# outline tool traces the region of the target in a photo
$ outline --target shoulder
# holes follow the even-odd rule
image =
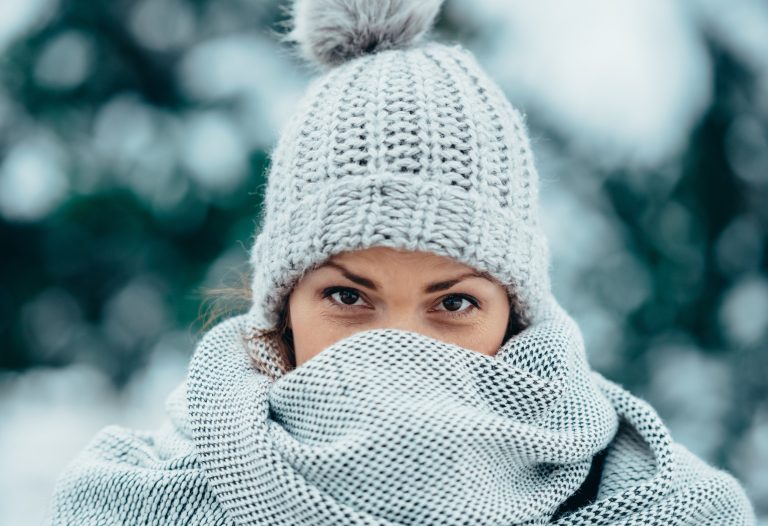
[[[595,373],[598,384],[617,412],[620,424],[617,432],[605,449],[605,455],[595,501],[576,511],[568,520],[580,518],[591,524],[612,524],[630,518],[637,523],[660,524],[713,524],[753,526],[756,522],[754,509],[739,481],[730,473],[709,464],[672,438],[665,424],[648,402],[632,394],[621,386]]]
[[[220,507],[199,464],[194,446],[177,415],[172,414],[159,429],[151,431],[136,430],[120,426],[108,426],[99,431],[59,476],[54,492],[49,513],[52,524],[57,525],[196,524],[231,525]],[[169,409],[180,409],[172,406],[179,400],[172,396],[169,400]]]

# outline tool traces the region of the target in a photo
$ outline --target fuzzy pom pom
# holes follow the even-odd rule
[[[294,0],[290,14],[293,24],[289,32],[284,35],[283,40],[290,43],[297,43],[301,55],[310,62],[323,67],[335,66],[355,57],[388,49],[406,48],[414,44],[431,29],[443,0]]]

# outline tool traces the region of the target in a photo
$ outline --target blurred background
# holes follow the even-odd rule
[[[162,420],[164,398],[185,375],[188,359],[204,328],[200,318],[210,307],[207,288],[240,288],[264,188],[270,149],[312,73],[276,42],[275,33],[284,31],[285,3],[269,0],[1,0],[0,15],[0,466],[0,524],[33,525],[41,522],[56,476],[101,426],[113,423],[152,429]],[[736,475],[744,484],[764,525],[768,524],[768,44],[768,4],[763,0],[537,0],[446,0],[433,37],[464,43],[527,116],[541,178],[543,214],[552,249],[554,293],[582,326],[592,366],[652,403],[668,425],[674,438],[711,463]]]

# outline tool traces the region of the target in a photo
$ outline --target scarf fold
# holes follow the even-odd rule
[[[618,428],[617,414],[590,376],[579,331],[568,316],[558,310],[558,315],[513,337],[492,357],[409,331],[382,329],[363,331],[336,342],[298,368],[275,379],[254,373],[246,354],[232,356],[216,344],[197,354],[191,365],[188,396],[194,437],[204,467],[222,504],[240,524],[263,520],[273,525],[318,524],[513,524],[546,519],[582,484],[589,471],[593,455],[607,446]],[[275,354],[268,340],[255,340],[255,353],[267,359]]]
[[[675,441],[650,405],[588,368],[580,331],[568,314],[554,300],[549,315],[508,340],[493,357],[412,332],[393,329],[364,330],[337,342],[288,374],[279,369],[272,340],[249,337],[248,315],[228,319],[208,332],[193,355],[187,380],[169,399],[170,420],[163,432],[142,434],[114,427],[98,435],[60,480],[53,508],[55,524],[126,524],[413,525],[589,525],[642,524],[677,525],[755,525],[754,512],[739,483],[727,472],[712,468]],[[563,504],[584,488],[594,456],[600,454],[603,465],[595,501],[564,511]],[[259,356],[275,374],[262,373],[252,367],[250,354]]]

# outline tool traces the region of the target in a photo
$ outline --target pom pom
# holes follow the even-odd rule
[[[438,13],[443,0],[294,0],[290,14],[293,24],[291,29],[282,39],[290,43],[297,43],[302,56],[311,63],[321,66],[335,66],[355,57],[388,49],[406,48],[416,43],[430,30]]]

